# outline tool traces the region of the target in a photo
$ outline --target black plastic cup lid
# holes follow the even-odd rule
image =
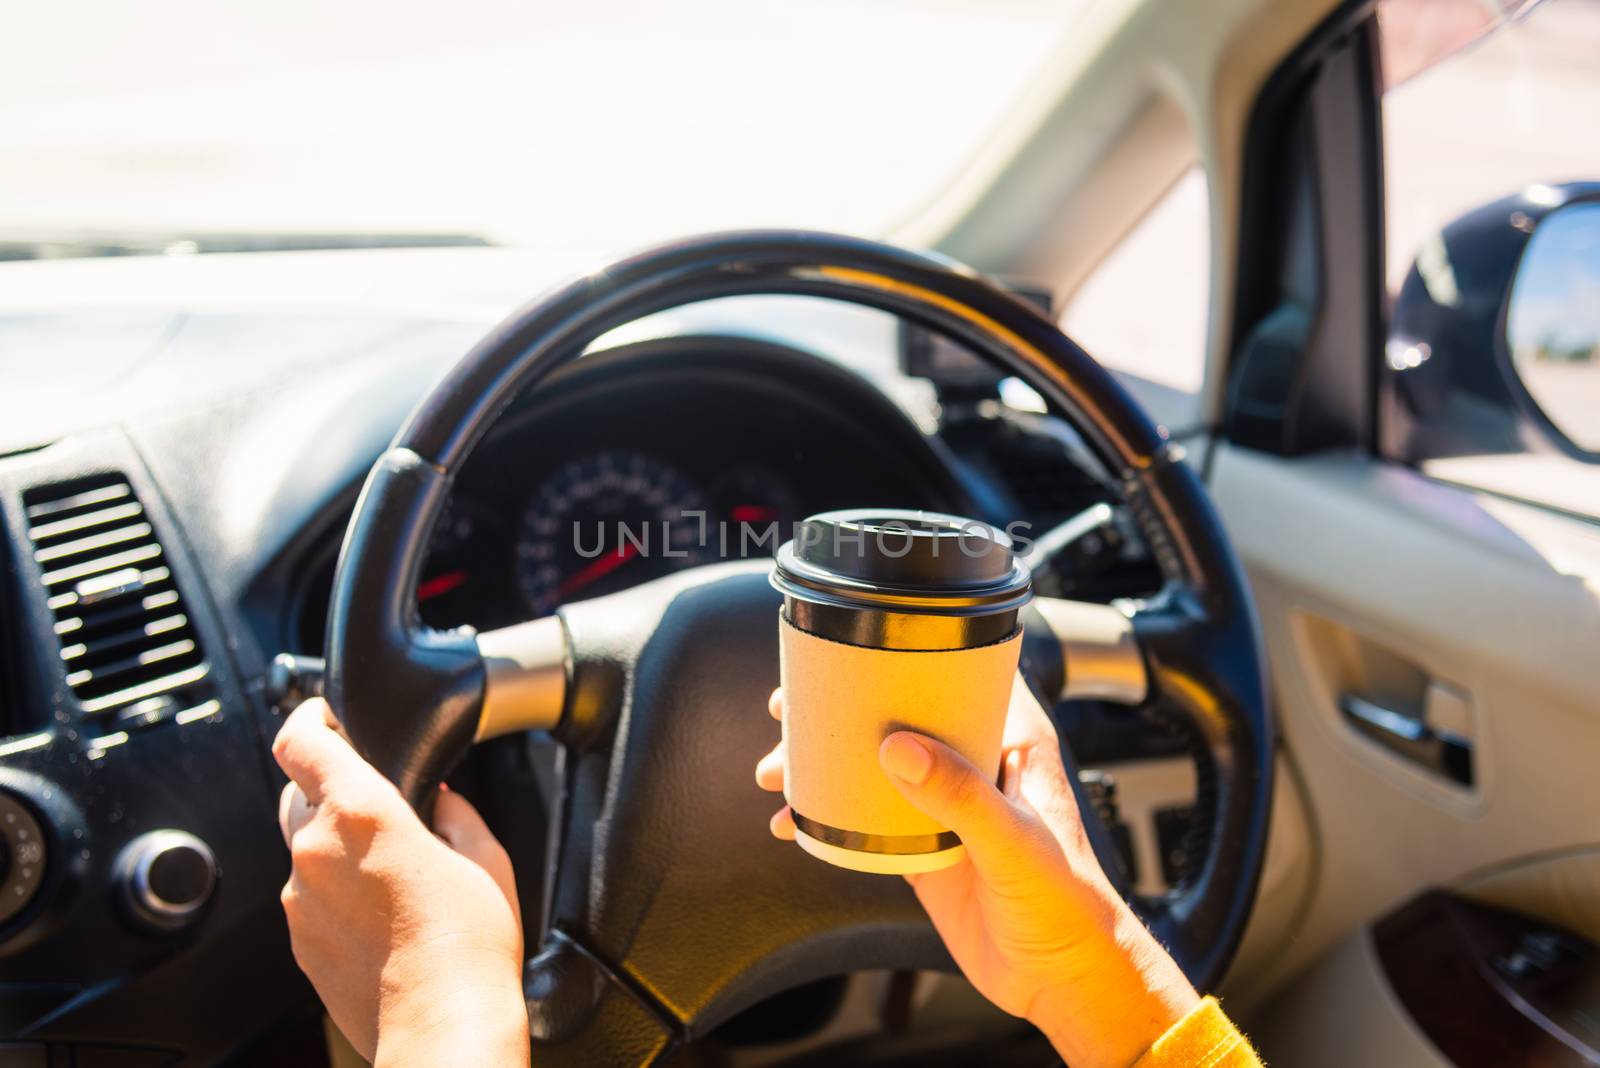
[[[784,594],[827,605],[885,611],[971,615],[1016,610],[1031,597],[1031,574],[1006,533],[986,523],[942,513],[887,509],[854,509],[817,514],[799,523],[794,539],[780,546],[771,583]]]

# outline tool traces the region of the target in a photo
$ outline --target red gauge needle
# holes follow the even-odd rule
[[[557,596],[564,600],[573,593],[589,585],[614,571],[639,553],[639,544],[626,541],[613,552],[598,558],[564,580],[557,586]]]
[[[468,581],[467,571],[458,570],[439,574],[421,582],[417,589],[417,601],[422,602],[442,595],[460,587]]]

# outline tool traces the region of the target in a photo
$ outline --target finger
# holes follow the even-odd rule
[[[1016,802],[1021,795],[1022,783],[1029,750],[1013,749],[1005,753],[1002,761],[1001,778],[1001,791],[1009,801]]]
[[[520,925],[520,909],[513,870],[508,854],[472,804],[460,794],[441,788],[434,808],[433,831],[458,853],[475,863],[491,876],[505,897]]]
[[[473,805],[460,794],[441,786],[434,808],[432,830],[453,849],[465,855],[481,850],[488,844],[499,845],[498,841]]]
[[[1033,745],[1053,748],[1059,745],[1055,726],[1047,713],[1019,674],[1015,678],[1009,703],[1004,735],[1004,745],[1008,748],[1018,748]]]
[[[775,719],[782,721],[784,712],[783,699],[783,691],[781,687],[774,690],[769,698],[768,707],[769,714]]]
[[[791,809],[786,805],[776,812],[769,821],[769,828],[773,836],[781,840],[791,841],[795,840],[796,828]]]
[[[287,783],[280,795],[279,810],[279,824],[286,846],[292,848],[294,835],[314,817],[316,809],[308,800],[303,790],[293,782]]]
[[[1076,819],[1076,807],[1071,783],[1062,761],[1062,745],[1054,723],[1018,674],[1013,688],[1003,740],[1004,749],[1021,751],[1023,768],[1014,793],[1009,775],[1005,779],[1005,793],[1013,802],[1020,798],[1049,820],[1051,814],[1061,814]]]
[[[776,747],[758,761],[755,772],[756,783],[764,790],[777,792],[784,790],[785,776],[784,766],[785,758],[785,746],[780,742]]]
[[[356,782],[381,777],[350,745],[347,740],[329,725],[334,722],[329,706],[319,697],[301,704],[289,717],[273,742],[273,755],[284,772],[302,787],[311,804],[320,804],[331,784],[340,779]]]
[[[892,783],[912,805],[958,835],[979,867],[1015,859],[1019,852],[1018,839],[1031,833],[1021,814],[998,789],[990,777],[979,770],[962,755],[933,739],[904,730],[890,734],[880,746],[880,764]]]

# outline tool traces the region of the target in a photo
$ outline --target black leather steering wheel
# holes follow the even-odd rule
[[[732,563],[694,569],[499,632],[433,631],[419,622],[414,593],[433,525],[468,454],[507,405],[608,330],[653,312],[704,299],[743,294],[809,294],[887,310],[951,337],[1030,384],[1071,423],[1117,482],[1165,577],[1163,592],[1129,612],[1064,602],[1030,613],[1024,672],[1045,695],[1096,691],[1095,672],[1111,664],[1107,692],[1139,705],[1159,693],[1198,739],[1210,842],[1197,876],[1162,899],[1134,898],[1124,880],[1118,885],[1198,987],[1214,985],[1232,956],[1255,896],[1269,817],[1274,743],[1258,629],[1241,571],[1201,485],[1166,438],[1111,376],[1036,311],[950,261],[851,238],[804,232],[743,232],[705,236],[659,247],[578,279],[509,317],[467,354],[424,399],[367,479],[341,549],[328,621],[326,694],[353,742],[426,815],[438,784],[476,739],[505,730],[544,725],[569,749],[562,835],[554,864],[549,934],[526,974],[538,1063],[649,1064],[762,998],[813,979],[871,968],[951,968],[949,959],[903,881],[834,869],[767,835],[772,800],[753,785],[751,766],[778,738],[764,704],[778,677],[776,597],[760,564]],[[1106,625],[1121,632],[1106,640],[1073,633],[1079,618]]]

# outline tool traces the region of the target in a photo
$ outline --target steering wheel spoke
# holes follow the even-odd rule
[[[498,736],[527,731],[556,729],[561,721],[573,668],[566,629],[559,616],[547,616],[478,634],[475,642],[485,670],[485,687],[473,742],[482,742]]]
[[[1114,605],[1039,596],[1033,601],[1024,626],[1032,625],[1044,640],[1041,654],[1047,661],[1046,695],[1056,700],[1090,699],[1131,706],[1141,705],[1150,694],[1151,684],[1149,669],[1130,615]],[[1040,643],[1035,642],[1033,650],[1040,650]]]

